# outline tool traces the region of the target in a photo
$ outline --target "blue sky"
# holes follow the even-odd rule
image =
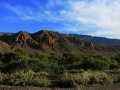
[[[16,32],[22,30],[23,30],[33,33],[31,32],[35,32],[39,30],[50,30],[57,31],[63,33],[68,33],[85,34],[97,36],[102,36],[112,38],[119,38],[120,40],[120,0],[0,0],[0,32]]]

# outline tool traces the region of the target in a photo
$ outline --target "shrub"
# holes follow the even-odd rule
[[[7,64],[5,68],[4,66],[4,72],[8,72],[7,73],[9,72],[10,73],[23,70],[28,70],[29,68],[27,60],[20,59],[19,61],[13,61]]]
[[[15,53],[11,52],[7,52],[6,54],[5,52],[3,59],[2,57],[2,62],[5,63],[9,63],[13,60],[15,60]]]
[[[13,85],[18,86],[34,86],[45,87],[49,85],[49,80],[47,78],[39,76],[41,75],[32,71],[30,71],[26,72],[22,71],[18,73],[11,74],[7,77],[5,79],[3,82],[5,84]]]
[[[67,80],[65,79],[69,80],[73,80],[76,85],[83,85],[98,84],[112,84],[113,82],[112,78],[105,73],[103,72],[98,72],[94,71],[96,72],[88,71],[87,71],[80,73],[76,74],[72,74],[66,73],[63,75],[62,80]]]
[[[113,79],[105,73],[103,72],[91,72],[91,74],[89,78],[90,78],[89,83],[90,84],[112,84],[113,83]]]
[[[3,84],[4,79],[8,76],[7,75],[3,73],[0,73],[0,84]]]
[[[16,49],[16,51],[15,49],[13,53],[15,54],[15,59],[20,59],[29,57],[28,54],[29,53],[27,53],[22,49]]]
[[[66,64],[64,65],[71,64],[72,64],[76,62],[80,61],[80,57],[79,57],[72,53],[63,53],[63,55],[59,62],[61,64]]]
[[[84,57],[84,59],[81,64],[81,68],[85,69],[86,70],[90,69],[93,70],[104,70],[115,69],[119,67],[117,62],[114,60],[112,60],[112,58],[105,56],[107,57],[103,56],[101,56],[97,55],[99,56],[90,56]]]
[[[64,67],[62,65],[58,65],[58,63],[51,63],[46,67],[46,71],[52,75],[55,74],[59,74],[64,72]]]

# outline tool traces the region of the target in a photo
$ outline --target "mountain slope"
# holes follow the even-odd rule
[[[56,32],[48,31],[47,30],[45,31],[41,30],[43,31],[40,31],[36,33],[35,33],[32,35],[34,39],[38,42],[43,49],[47,49],[51,50],[49,49],[54,50],[69,50],[71,46],[72,49],[73,45],[72,47],[72,41],[71,43],[67,36],[60,34]]]
[[[50,31],[44,30],[37,32],[32,35],[33,39],[38,42],[43,49],[47,49],[51,50],[49,49],[54,50],[64,50],[62,51],[66,50],[64,51],[78,50],[83,47],[91,48],[96,49],[98,48],[96,48],[97,46],[95,44],[86,42],[83,42],[74,38],[70,36],[61,34],[57,32]]]
[[[91,52],[98,53],[103,51],[108,52],[119,52],[119,48],[115,48],[106,46],[102,46],[94,44],[95,43],[83,41],[75,38],[73,36],[61,34],[57,32],[49,31],[45,30],[41,30],[41,31],[31,34],[27,32],[23,31],[21,31],[17,33],[9,35],[5,34],[0,36],[0,40],[8,44],[11,50],[12,48],[13,50],[19,48],[27,49],[32,50],[38,50],[50,52],[51,51],[59,51],[57,52],[61,51],[64,52],[68,51],[73,52],[80,52],[89,53]]]
[[[2,41],[0,41],[0,51],[5,51],[10,50],[10,46],[6,43]]]
[[[70,34],[69,35],[83,41],[90,42],[92,42],[98,45],[107,46],[112,46],[119,47],[120,45],[120,40],[118,39],[112,39],[101,37],[97,37],[86,35]]]
[[[20,32],[10,35],[5,35],[7,34],[0,36],[0,40],[1,40],[7,43],[11,46],[12,49],[21,48],[33,48],[33,49],[37,47],[38,45],[38,43],[34,40],[32,38],[28,32],[20,31]],[[9,38],[9,39],[8,40],[8,38]]]

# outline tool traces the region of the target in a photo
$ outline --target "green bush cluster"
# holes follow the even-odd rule
[[[64,53],[60,55],[56,54],[48,54],[37,53],[29,54],[19,49],[12,52],[2,53],[0,53],[0,71],[2,72],[9,73],[18,71],[23,70],[31,70],[37,72],[45,71],[51,74],[57,74],[64,73],[65,70],[82,70],[108,70],[119,69],[120,67],[119,59],[118,56],[114,58],[109,56],[95,55],[86,55],[88,56],[73,54],[75,53]]]
[[[3,84],[7,85],[8,83],[8,85],[21,86],[34,86],[45,87],[49,85],[50,84],[49,81],[46,76],[49,75],[45,72],[42,72],[36,73],[32,71],[27,71],[29,72],[20,71],[22,72],[17,72],[13,74],[4,74],[4,76],[1,72],[0,75],[0,83]]]
[[[1,53],[0,56],[0,71],[6,73],[12,73],[18,71],[24,70],[25,71],[31,70],[35,72],[38,72],[45,71],[51,74],[58,74],[64,71],[64,67],[63,66],[59,64],[57,59],[58,59],[60,58],[55,55],[49,55],[38,53],[29,54],[21,50],[16,50],[13,52]]]
[[[105,70],[116,69],[120,68],[120,64],[114,59],[110,57],[105,56],[101,56],[97,55],[99,56],[90,56],[84,57],[84,59],[81,64],[81,68],[84,68],[85,70],[89,69],[94,70]]]
[[[53,86],[66,87],[73,87],[77,85],[83,85],[102,84],[110,84],[118,82],[120,82],[120,73],[115,75],[112,74],[112,75],[107,72],[112,71],[114,71],[120,69],[120,57],[119,55],[113,56],[115,57],[110,56],[98,55],[83,55],[69,52],[63,53],[57,54],[59,53],[49,53],[41,52],[31,53],[27,53],[24,51],[20,49],[17,49],[17,50],[9,52],[6,52],[0,53],[0,84],[14,85],[37,86],[43,87],[51,85]],[[55,75],[57,78],[52,78],[50,77],[54,77]],[[61,76],[59,77],[57,77],[57,76]]]
[[[68,82],[69,80],[68,85],[71,83],[73,84],[70,86],[80,85],[86,85],[101,84],[112,84],[113,83],[113,79],[105,73],[104,72],[100,72],[94,71],[96,72],[90,71],[84,71],[86,72],[75,74],[73,74],[65,73],[62,78],[62,82],[66,82],[67,85],[67,80]]]

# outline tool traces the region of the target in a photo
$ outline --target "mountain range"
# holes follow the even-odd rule
[[[118,39],[111,39],[103,37],[99,37],[87,35],[83,35],[73,34],[69,34],[69,35],[78,39],[82,41],[90,42],[94,43],[98,45],[105,46],[119,47],[120,47],[120,40]]]
[[[49,31],[45,30],[41,30],[37,32],[31,34],[31,33],[25,31],[21,31],[16,33],[10,34],[12,33],[2,33],[0,36],[0,51],[15,50],[13,49],[21,48],[29,50],[37,50],[49,52],[52,51],[67,51],[84,52],[84,53],[89,51],[90,52],[103,51],[110,52],[110,51],[114,52],[119,52],[119,48],[117,47],[110,47],[113,45],[109,45],[105,44],[105,40],[106,40],[110,41],[110,39],[102,38],[96,38],[98,37],[92,38],[92,36],[84,36],[72,34],[69,35],[61,34],[57,32]],[[118,45],[117,45],[115,46],[120,46]],[[96,40],[97,39],[99,40]],[[111,41],[112,42],[112,39]]]

